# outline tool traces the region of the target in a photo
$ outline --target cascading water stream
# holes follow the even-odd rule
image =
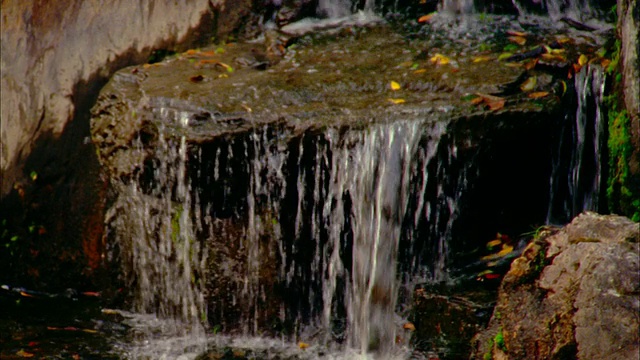
[[[374,121],[347,119],[348,126],[296,129],[274,122],[263,124],[252,118],[241,118],[250,125],[231,133],[189,143],[174,125],[183,130],[189,126],[188,116],[167,105],[153,111],[157,122],[173,125],[161,128],[151,149],[139,138],[140,158],[146,159],[135,176],[121,180],[120,195],[109,213],[110,229],[117,238],[130,286],[135,287],[134,310],[168,319],[174,323],[171,333],[201,337],[205,327],[240,336],[276,334],[287,341],[303,339],[334,349],[351,351],[368,357],[374,351],[383,358],[407,350],[395,343],[415,284],[451,282],[451,242],[460,226],[460,205],[480,175],[479,165],[473,163],[474,140],[457,139],[448,120],[433,120],[428,115],[376,114]],[[597,210],[604,122],[601,110],[604,76],[600,67],[587,65],[575,76],[576,111],[567,118],[563,142],[558,148],[551,179],[551,199],[547,213],[549,221],[562,222],[584,210]],[[350,15],[351,5],[343,1],[320,1],[319,11],[330,17]],[[472,13],[472,1],[444,1],[441,9],[459,13]],[[467,151],[459,160],[458,144]],[[373,9],[373,2],[368,0],[365,9]],[[505,205],[498,210],[518,208]]]
[[[605,139],[605,131],[606,123],[602,107],[605,88],[605,75],[603,69],[597,65],[588,65],[576,74],[574,81],[575,93],[575,111],[567,114],[561,142],[559,143],[551,180],[551,193],[547,218],[547,223],[565,223],[583,211],[598,211],[600,203],[601,178],[603,161],[602,156]]]

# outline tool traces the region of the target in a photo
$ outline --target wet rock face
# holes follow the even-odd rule
[[[437,65],[424,55],[428,40],[408,41],[386,25],[368,27],[331,27],[331,33],[299,36],[295,47],[289,47],[282,57],[262,70],[242,60],[261,49],[262,44],[235,43],[184,52],[157,64],[122,69],[103,89],[93,110],[92,139],[98,147],[100,161],[109,179],[111,209],[107,221],[111,244],[122,249],[121,260],[130,284],[140,283],[133,249],[163,243],[174,246],[166,234],[144,229],[166,226],[190,209],[193,231],[184,238],[198,240],[203,260],[193,266],[205,289],[209,324],[223,331],[290,334],[302,323],[321,322],[332,313],[333,332],[342,336],[350,313],[348,299],[356,300],[354,275],[363,278],[372,273],[358,268],[353,259],[379,247],[367,242],[376,237],[361,233],[374,227],[368,222],[379,221],[388,253],[372,288],[359,285],[362,292],[370,290],[371,308],[394,308],[396,259],[398,271],[408,278],[419,271],[444,276],[445,268],[463,263],[457,255],[475,247],[499,228],[528,228],[529,221],[542,222],[547,208],[544,199],[549,191],[551,144],[562,120],[558,97],[549,97],[539,102],[513,91],[506,93],[504,107],[491,111],[464,98],[467,93],[499,92],[518,84],[524,69],[485,62],[473,62],[470,53],[460,54],[459,66]],[[139,229],[147,239],[133,248],[132,228],[148,217],[161,219]],[[169,263],[177,261],[172,250],[157,257]],[[456,307],[453,312],[472,316],[469,309]],[[521,195],[522,179],[526,179],[528,192]],[[453,239],[445,250],[441,238]],[[523,216],[522,203],[530,204]],[[545,90],[551,83],[539,82]],[[392,318],[376,324],[393,323]],[[165,273],[153,270],[154,277]]]
[[[580,215],[563,229],[544,229],[537,240],[531,243],[520,258],[514,261],[501,286],[498,302],[488,329],[477,336],[476,341],[477,351],[476,358],[482,358],[485,353],[496,358],[557,359],[567,359],[571,358],[590,359],[604,358],[615,359],[630,359],[636,357],[639,350],[638,325],[638,272],[640,268],[639,249],[640,233],[637,224],[624,217],[611,215],[607,216],[587,212]]]

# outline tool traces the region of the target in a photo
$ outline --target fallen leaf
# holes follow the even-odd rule
[[[490,110],[495,111],[504,108],[505,103],[505,99],[500,99],[502,100],[490,101],[492,102],[487,102],[487,104]]]
[[[194,83],[202,82],[204,80],[204,76],[200,74],[199,75],[191,76],[188,80]]]
[[[194,55],[199,53],[201,51],[199,50],[194,49],[190,49],[188,50],[183,54],[190,55]]]
[[[537,59],[533,59],[524,63],[524,67],[526,70],[530,70],[534,69],[538,62],[538,59],[536,58]]]
[[[603,68],[607,68],[611,62],[611,60],[607,59],[602,59],[600,64]]]
[[[424,15],[418,18],[418,22],[421,23],[425,23],[430,21],[432,17],[437,13],[434,12],[426,15]]]
[[[530,77],[526,80],[520,85],[520,89],[524,92],[527,92],[532,91],[535,87],[537,83],[537,77],[535,76],[531,76],[533,77]]]
[[[498,60],[501,61],[506,59],[512,56],[513,54],[509,52],[504,52],[506,53],[503,53],[498,56]]]
[[[549,53],[545,53],[541,55],[541,58],[545,60],[563,61],[566,61],[566,57],[562,56],[564,55]]]
[[[561,80],[561,82],[563,90],[562,94],[564,97],[565,92],[566,94],[567,89],[567,85],[565,81],[563,80]]]
[[[426,69],[419,69],[417,70],[416,71],[415,69],[414,74],[418,74],[425,73],[426,71]]]
[[[502,250],[495,255],[502,257],[512,252],[513,250],[513,246],[511,246],[504,244]]]
[[[299,348],[305,350],[303,349],[307,349],[310,345],[304,342],[299,342],[298,345]]]
[[[587,64],[588,60],[587,56],[583,54],[582,54],[579,56],[578,63],[580,66],[585,66],[583,65]]]
[[[499,274],[487,274],[483,276],[487,279],[497,279],[501,277],[501,275]]]
[[[411,331],[415,331],[416,329],[414,324],[410,322],[408,322],[403,325],[403,329],[405,329]]]
[[[449,63],[450,61],[450,59],[442,54],[437,53],[430,59],[431,63],[438,65],[445,65]]]
[[[488,269],[486,270],[485,270],[477,274],[476,273],[476,277],[482,277],[488,274],[492,274],[493,272],[492,270]]]
[[[507,30],[506,32],[508,35],[520,37],[525,37],[528,35],[524,32],[513,30]]]
[[[398,82],[394,81],[391,81],[390,84],[391,89],[395,91],[400,89],[401,87],[401,86]]]
[[[27,358],[34,357],[35,355],[35,354],[27,352],[21,349],[15,354],[20,357]]]
[[[20,295],[24,297],[32,297],[30,298],[36,297],[32,295],[23,291],[20,291]]]
[[[549,95],[549,92],[543,91],[539,92],[533,92],[529,94],[528,93],[528,97],[532,99],[536,99],[545,97]]]
[[[508,39],[508,40],[521,46],[525,45],[527,41],[527,39],[523,37],[519,36],[510,36]]]
[[[395,104],[401,104],[405,103],[405,100],[400,98],[388,98],[388,102],[389,101]]]
[[[478,56],[474,58],[473,59],[473,63],[484,62],[488,61],[492,59],[491,56]]]
[[[487,248],[492,248],[498,245],[502,244],[502,241],[498,239],[496,239],[491,241],[490,241],[486,244]]]
[[[100,292],[94,292],[89,291],[85,292],[82,292],[83,295],[93,297],[99,297],[101,296]]]
[[[477,105],[483,102],[485,100],[482,97],[478,96],[479,97],[474,97],[476,98],[471,99],[471,103],[475,105]]]

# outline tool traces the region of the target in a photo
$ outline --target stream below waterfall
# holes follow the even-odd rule
[[[95,110],[94,117],[140,125],[135,130],[95,122],[92,136],[111,178],[110,208],[106,216],[111,258],[123,266],[120,290],[108,301],[93,293],[40,294],[4,285],[0,298],[4,313],[0,330],[14,334],[2,343],[2,356],[63,359],[468,359],[470,338],[490,318],[500,277],[527,244],[537,226],[565,223],[583,210],[598,210],[602,186],[606,121],[601,108],[606,86],[606,59],[596,53],[610,37],[611,26],[594,18],[600,11],[587,3],[542,1],[543,10],[513,1],[521,16],[475,13],[473,1],[444,1],[428,24],[372,15],[377,6],[368,0],[355,15],[350,1],[326,0],[317,8],[326,20],[304,20],[281,29],[289,38],[284,55],[265,69],[257,69],[255,48],[266,40],[183,53],[162,63],[125,69],[115,76]],[[549,55],[532,64],[528,58],[506,67],[504,59],[538,48]],[[590,27],[587,31],[551,23],[568,17]],[[526,37],[530,44],[516,45]]]

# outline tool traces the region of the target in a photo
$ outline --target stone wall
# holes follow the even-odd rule
[[[180,51],[208,43],[218,34],[229,34],[244,19],[237,17],[222,21],[230,13],[248,12],[237,8],[253,6],[249,0],[241,3],[219,0],[155,0],[137,1],[107,0],[97,1],[75,0],[10,0],[2,2],[1,64],[0,193],[0,245],[0,273],[4,282],[53,288],[68,286],[90,286],[83,280],[93,278],[93,274],[104,265],[105,245],[103,238],[104,208],[106,185],[101,178],[95,149],[89,138],[89,113],[99,90],[116,70],[137,63],[145,63],[154,50],[169,50]]]
[[[213,9],[209,0],[153,0],[138,2],[116,0],[102,1],[86,1],[80,0],[62,1],[33,0],[29,1],[2,1],[2,115],[0,168],[2,172],[1,196],[6,195],[12,188],[15,181],[23,179],[23,172],[38,171],[38,169],[22,169],[40,139],[49,135],[52,139],[59,138],[87,95],[77,86],[81,83],[87,84],[97,78],[106,78],[114,69],[124,65],[142,61],[153,48],[164,48],[183,42],[189,42],[202,37],[203,32],[212,31]]]

